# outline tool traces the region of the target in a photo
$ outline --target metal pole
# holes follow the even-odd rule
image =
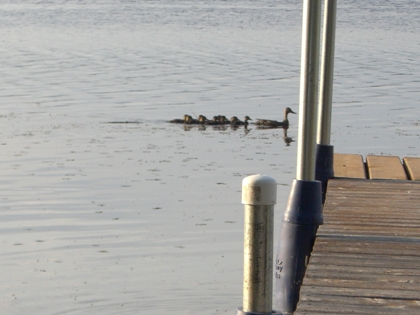
[[[315,137],[316,133],[317,100],[318,92],[319,66],[319,38],[320,28],[321,0],[304,0],[302,32],[303,30],[301,61],[300,93],[299,114],[298,146],[297,151],[297,174],[296,179],[313,181],[315,178],[315,149],[316,141]]]
[[[320,74],[319,105],[318,125],[320,128],[318,129],[317,144],[330,145],[331,123],[332,102],[333,88],[334,58],[335,42],[336,16],[337,0],[325,0],[324,11],[323,37],[322,52],[322,57]]]
[[[243,307],[237,309],[237,314],[273,314],[272,307],[273,283],[273,234],[274,206],[276,202],[277,188],[277,183],[273,178],[261,175],[253,175],[245,178],[242,183],[242,202],[245,206],[244,259],[243,305]]]
[[[319,106],[318,121],[317,148],[316,153],[316,164],[315,179],[321,181],[322,185],[322,200],[325,201],[328,180],[334,177],[334,151],[333,146],[330,145],[331,123],[332,102],[333,88],[334,58],[335,40],[336,18],[337,0],[325,0],[324,11],[323,43],[322,46],[322,57],[320,73],[320,82],[318,108]]]
[[[276,262],[276,310],[284,314],[292,314],[296,310],[300,292],[300,288],[306,271],[306,267],[310,257],[318,226],[323,223],[322,214],[322,194],[321,183],[315,180],[315,169],[316,161],[315,157],[317,104],[319,69],[319,49],[321,0],[304,0],[301,73],[299,121],[297,167],[297,175],[292,185],[287,206],[284,213]]]

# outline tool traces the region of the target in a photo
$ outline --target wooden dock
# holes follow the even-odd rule
[[[361,155],[347,155],[335,154],[334,159],[335,178],[328,181],[327,195],[324,207],[324,225],[320,226],[303,285],[296,315],[339,314],[407,314],[420,315],[420,158],[407,158],[375,156],[367,156],[365,162]]]

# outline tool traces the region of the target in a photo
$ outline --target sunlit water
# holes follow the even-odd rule
[[[243,207],[240,202],[242,177],[261,172],[278,180],[278,202],[275,225],[279,225],[291,182],[295,175],[296,143],[285,144],[282,130],[258,130],[254,127],[222,130],[191,128],[165,123],[169,119],[198,114],[281,119],[284,107],[298,108],[302,3],[293,1],[73,1],[9,1],[0,3],[0,112],[1,178],[0,182],[1,248],[1,308],[3,314],[137,314],[146,311],[150,314],[208,314],[233,313],[242,302]],[[411,1],[340,1],[338,10],[332,140],[336,152],[409,156],[418,156],[419,129],[420,33],[420,3]],[[291,116],[288,136],[296,140],[298,116]],[[114,121],[137,122],[129,124],[108,124]]]

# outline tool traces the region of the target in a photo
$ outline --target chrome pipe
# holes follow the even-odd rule
[[[315,177],[315,157],[316,135],[317,130],[316,126],[318,94],[319,64],[319,48],[321,5],[321,0],[305,0],[303,9],[302,40],[301,65],[300,88],[299,113],[298,147],[297,150],[297,171],[296,180],[314,181]]]
[[[333,92],[334,57],[335,51],[335,38],[336,20],[337,0],[325,0],[324,9],[323,39],[321,61],[319,95],[318,105],[319,109],[318,118],[318,125],[317,144],[330,145],[331,125],[332,102]]]

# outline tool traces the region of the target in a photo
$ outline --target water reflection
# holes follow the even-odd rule
[[[228,130],[236,131],[239,129],[243,129],[244,133],[247,134],[253,129],[246,125],[242,126],[226,124],[224,125],[217,125],[197,124],[183,124],[182,127],[185,131],[197,130],[202,131],[208,130],[221,131],[230,131]]]
[[[282,138],[286,146],[290,146],[291,143],[296,141],[290,136],[288,136],[288,132],[289,126],[283,126],[285,127],[277,126],[263,126],[251,124],[243,125],[242,126],[236,125],[217,125],[195,124],[182,124],[183,131],[189,131],[196,130],[203,131],[207,130],[222,131],[227,131],[231,130],[232,131],[242,130],[246,136],[251,130],[258,130],[283,129],[283,136]],[[257,128],[250,128],[254,126]]]
[[[259,130],[278,129],[283,129],[283,141],[285,142],[286,146],[290,146],[290,143],[295,141],[292,137],[288,136],[288,133],[289,125],[283,127],[281,126],[274,126],[258,125],[256,129]]]
[[[286,146],[290,146],[290,143],[295,141],[293,139],[293,138],[288,136],[287,133],[288,128],[283,128],[283,139],[286,144]]]
[[[288,135],[289,124],[283,125],[271,125],[263,124],[263,125],[255,123],[235,124],[228,123],[220,124],[208,124],[204,122],[198,123],[198,121],[203,121],[203,116],[205,119],[205,116],[200,115],[198,119],[194,119],[195,123],[187,123],[184,121],[188,121],[187,115],[185,115],[183,119],[174,119],[167,121],[168,123],[178,125],[185,131],[190,131],[194,130],[203,131],[210,130],[223,132],[243,130],[244,135],[248,135],[252,130],[260,130],[283,129],[283,136],[282,138],[287,147],[293,142],[295,142],[294,138]],[[105,123],[109,124],[141,124],[145,121],[111,121]]]

